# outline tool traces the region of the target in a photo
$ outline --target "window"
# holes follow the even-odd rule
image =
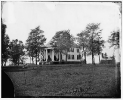
[[[81,55],[77,55],[77,60],[80,59],[81,59]]]
[[[68,55],[68,59],[70,59],[70,55]]]
[[[79,52],[79,49],[77,49],[77,52]]]
[[[71,48],[67,51],[70,52],[74,52],[74,48]]]
[[[71,52],[74,52],[74,48],[71,48]]]
[[[72,55],[72,59],[74,59],[74,55]]]
[[[77,55],[77,61],[79,59],[79,55]]]

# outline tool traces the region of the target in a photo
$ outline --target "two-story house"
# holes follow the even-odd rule
[[[54,61],[52,62],[59,61],[60,61],[60,59],[61,57],[61,60],[66,61],[66,55],[62,53],[61,52],[61,56],[59,52],[55,52],[54,47],[53,47],[49,44],[48,43],[45,47],[45,49],[43,53],[44,57],[43,55],[43,60],[47,62],[50,61]],[[82,53],[79,47],[78,48],[76,44],[71,48],[69,49],[67,57],[67,61],[82,61]]]

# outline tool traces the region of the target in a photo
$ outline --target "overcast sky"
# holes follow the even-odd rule
[[[121,17],[118,4],[117,4],[110,2],[63,2],[6,2],[3,6],[3,11],[2,16],[4,20],[4,22],[7,26],[6,32],[9,36],[11,40],[13,39],[17,39],[22,40],[25,44],[27,37],[28,39],[29,32],[33,29],[38,26],[44,31],[44,34],[47,39],[46,43],[48,43],[55,34],[56,32],[61,30],[65,30],[69,29],[71,34],[75,35],[85,29],[86,25],[89,23],[99,23],[101,24],[100,28],[103,29],[102,34],[103,39],[106,40],[107,40],[112,31],[117,29],[121,27]],[[106,51],[109,50],[107,47]]]

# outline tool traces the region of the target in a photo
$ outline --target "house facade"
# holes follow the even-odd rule
[[[43,61],[47,62],[51,61],[55,62],[56,61],[60,61],[60,57],[61,59],[61,61],[66,61],[66,55],[62,53],[61,52],[61,56],[59,52],[55,52],[54,48],[50,45],[46,45],[44,49],[45,49],[43,53],[44,56],[42,57]],[[82,61],[82,57],[83,55],[81,51],[78,47],[73,47],[69,49],[67,57],[67,61]]]

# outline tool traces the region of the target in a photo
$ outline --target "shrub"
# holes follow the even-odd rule
[[[81,64],[83,62],[79,61],[64,61],[58,62],[60,61],[55,61],[50,64]]]
[[[113,60],[101,60],[100,64],[115,64],[115,61]]]

